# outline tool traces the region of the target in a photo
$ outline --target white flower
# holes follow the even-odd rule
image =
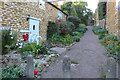
[[[18,46],[18,44],[15,45]]]
[[[22,46],[19,46],[19,48],[22,48]]]
[[[20,43],[21,47],[23,44],[24,43]]]
[[[13,37],[10,38],[13,39]]]
[[[18,42],[20,41],[18,40],[17,40]]]

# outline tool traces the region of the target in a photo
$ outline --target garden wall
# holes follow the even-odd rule
[[[116,1],[112,2],[107,2],[107,8],[106,21],[106,27],[110,34],[112,34],[116,36],[120,39],[119,32],[120,32],[118,26],[119,26],[118,23],[119,20],[118,15],[118,11],[116,9]]]
[[[39,28],[40,30],[39,29],[40,37],[41,35],[43,39],[46,40],[46,36],[47,32],[48,21],[53,21],[57,22],[55,21],[59,22],[58,19],[58,12],[59,10],[52,6],[48,3],[45,3],[45,9],[40,8],[38,3],[36,2],[32,3],[34,2],[25,2],[27,3],[21,2],[13,2],[7,3],[9,2],[4,2],[0,1],[0,12],[2,12],[1,17],[2,15],[2,21],[0,21],[1,25],[0,26],[5,27],[11,27],[12,29],[12,31],[17,31],[19,35],[17,36],[20,38],[22,38],[22,34],[24,34],[19,31],[22,30],[29,30],[29,21],[26,20],[26,18],[29,14],[32,18],[33,17],[40,19],[41,19]],[[66,17],[67,17],[63,12],[62,15],[62,20],[60,21],[66,21]]]

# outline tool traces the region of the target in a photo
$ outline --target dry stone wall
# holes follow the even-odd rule
[[[46,40],[47,31],[48,21],[56,21],[54,22],[58,21],[58,9],[57,9],[49,4],[47,3],[45,3],[45,9],[40,8],[37,2],[26,2],[28,3],[22,2],[4,2],[0,1],[0,10],[2,14],[1,13],[2,20],[0,21],[1,25],[0,26],[5,27],[11,27],[12,29],[12,31],[14,31],[18,32],[19,35],[17,36],[20,38],[22,38],[22,34],[23,34],[25,33],[21,33],[20,30],[29,30],[29,21],[26,20],[26,18],[29,14],[32,18],[33,17],[40,19],[41,19],[39,29],[40,29],[39,32],[41,37],[45,40]],[[61,19],[62,23],[64,21],[66,21],[66,15],[64,14],[62,14],[62,21]]]

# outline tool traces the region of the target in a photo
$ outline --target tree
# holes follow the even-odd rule
[[[92,16],[92,11],[86,7],[87,5],[87,3],[85,2],[68,2],[62,5],[62,10],[64,11],[70,16],[78,17],[80,20],[82,24],[84,24],[88,25],[88,20],[91,20],[90,16],[91,18]]]

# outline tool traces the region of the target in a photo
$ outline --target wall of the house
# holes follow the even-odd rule
[[[99,18],[98,13],[98,9],[96,9],[95,14],[95,25],[99,25]]]
[[[58,9],[54,8],[54,7],[47,3],[46,4],[45,3],[46,7],[45,9],[41,9],[38,4],[39,3],[28,3],[30,2],[24,3],[12,3],[14,2],[10,3],[5,3],[0,1],[0,4],[2,3],[2,5],[0,5],[0,8],[1,9],[0,11],[2,11],[2,19],[1,26],[4,27],[11,27],[13,31],[17,31],[19,35],[17,36],[20,38],[22,38],[22,34],[24,34],[19,31],[22,30],[29,30],[29,21],[26,21],[27,14],[28,16],[30,13],[31,17],[35,17],[36,18],[41,19],[40,24],[40,29],[39,33],[40,31],[40,37],[41,35],[43,39],[46,40],[47,31],[48,21],[57,21],[58,23]],[[64,14],[62,14],[62,20],[60,21],[66,21],[66,15]]]
[[[114,2],[107,2],[107,8],[106,21],[106,28],[108,29],[109,33],[115,35],[120,39],[119,33],[118,22],[119,18],[118,17],[118,11],[116,9],[116,0],[112,1]]]

